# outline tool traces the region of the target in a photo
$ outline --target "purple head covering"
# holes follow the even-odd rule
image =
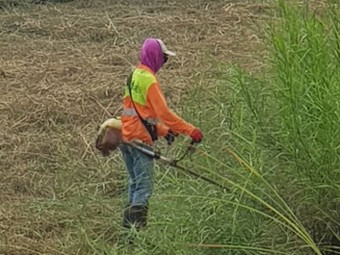
[[[141,64],[148,66],[150,69],[154,71],[154,73],[157,73],[164,63],[164,58],[162,49],[160,43],[156,40],[158,39],[151,38],[147,38],[144,42],[142,47],[140,56],[141,60]]]

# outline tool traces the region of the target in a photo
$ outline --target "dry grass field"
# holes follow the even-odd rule
[[[97,126],[108,117],[119,114],[123,89],[127,75],[137,62],[140,46],[146,37],[161,37],[167,46],[178,54],[158,74],[170,107],[180,114],[190,96],[190,89],[198,84],[208,87],[215,85],[215,74],[219,71],[220,65],[237,65],[250,72],[261,72],[265,67],[265,47],[263,43],[263,21],[274,20],[270,1],[240,0],[229,1],[223,0],[208,1],[204,0],[147,0],[103,0],[47,1],[40,4],[22,0],[1,0],[0,5],[0,225],[0,254],[9,255],[50,254],[116,254],[111,250],[105,250],[106,244],[116,248],[119,238],[122,207],[124,203],[126,176],[125,170],[118,153],[109,158],[102,158],[94,147],[94,143]],[[200,99],[204,104],[204,94]]]

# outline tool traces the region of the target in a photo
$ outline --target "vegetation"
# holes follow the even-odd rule
[[[271,4],[257,1],[228,4],[218,1],[207,4],[203,1],[179,1],[170,6],[155,0],[152,5],[122,1],[112,2],[103,0],[96,3],[79,1],[32,6],[27,4],[6,5],[0,14],[1,32],[0,47],[2,51],[0,69],[1,102],[0,183],[0,254],[224,254],[243,255],[247,254],[327,255],[340,254],[340,86],[340,8],[337,2],[303,4],[281,0]],[[172,60],[160,75],[170,105],[186,119],[201,127],[206,135],[194,154],[179,163],[227,187],[223,189],[158,163],[155,172],[155,190],[150,207],[149,226],[144,232],[135,233],[134,245],[126,245],[128,233],[121,226],[121,213],[126,200],[126,173],[118,152],[107,158],[100,157],[93,147],[96,126],[108,116],[119,112],[122,84],[136,59],[141,39],[151,35],[159,36],[183,54]],[[166,154],[179,156],[184,152],[188,139],[180,136]]]

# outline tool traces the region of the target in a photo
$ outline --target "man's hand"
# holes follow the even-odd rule
[[[178,135],[174,133],[170,130],[169,130],[166,136],[163,137],[166,139],[168,145],[170,145],[175,141],[175,137]]]
[[[192,140],[192,142],[196,143],[200,143],[203,138],[203,133],[199,130],[201,129],[195,128],[193,132],[192,132],[190,136]]]

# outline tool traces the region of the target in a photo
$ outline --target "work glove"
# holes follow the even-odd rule
[[[191,138],[193,143],[200,143],[203,138],[203,133],[199,130],[201,129],[195,128],[193,132],[190,135]]]
[[[166,136],[164,136],[165,140],[166,140],[168,145],[170,145],[175,141],[175,137],[178,135],[176,134],[170,130],[169,130]]]

